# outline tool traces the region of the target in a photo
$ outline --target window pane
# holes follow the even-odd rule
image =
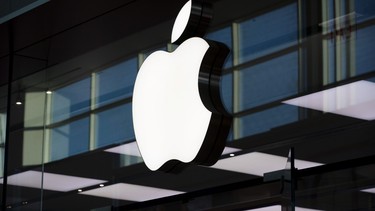
[[[282,105],[276,107],[259,112],[240,118],[240,125],[241,131],[239,139],[247,136],[254,135],[259,133],[266,132],[273,128],[281,126],[298,120],[298,108],[293,106],[286,105]]]
[[[355,7],[354,9],[357,21],[358,22],[362,22],[366,20],[373,19],[375,16],[375,1],[373,0],[356,0],[355,3]]]
[[[80,81],[62,88],[57,90],[53,92],[52,97],[52,122],[57,122],[87,111],[90,109],[90,77]]]
[[[107,69],[97,74],[96,93],[97,93],[96,100],[98,106],[105,104],[121,99],[131,96],[133,91],[134,84],[137,72],[137,59],[133,57],[133,59],[123,62]]]
[[[284,48],[296,44],[297,38],[297,8],[295,3],[287,6],[259,16],[251,19],[244,22],[240,23],[239,27],[240,55],[239,62],[242,63]]]
[[[220,85],[221,91],[221,98],[224,105],[226,109],[229,113],[232,113],[233,109],[232,98],[233,94],[233,85],[232,87],[233,81],[232,74],[227,74],[222,76]]]
[[[96,123],[96,132],[97,130],[96,139],[97,147],[101,147],[109,145],[115,143],[121,143],[125,141],[132,140],[134,139],[134,135],[132,121],[131,104],[126,104],[97,114]]]
[[[51,129],[51,144],[50,151],[51,149],[50,155],[52,161],[57,160],[77,154],[88,151],[89,147],[89,118],[85,118],[56,128]]]
[[[373,53],[373,52],[375,48],[375,26],[370,26],[372,27],[365,28],[357,31],[356,48],[356,67],[357,71],[356,73],[357,75],[361,74],[375,70],[375,57]]]
[[[254,66],[244,69],[240,71],[240,111],[267,103],[298,93],[298,52],[293,52],[288,54]]]
[[[227,27],[210,33],[206,35],[206,38],[212,40],[216,41],[221,42],[227,45],[227,46],[230,50],[230,52],[224,65],[224,68],[228,68],[232,66],[233,64],[232,59],[233,61],[232,52],[232,32],[231,27]]]

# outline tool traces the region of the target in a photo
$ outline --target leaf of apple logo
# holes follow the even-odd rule
[[[161,51],[154,52],[145,60],[140,69],[136,79],[133,95],[133,121],[136,139],[140,152],[147,167],[152,170],[176,171],[190,162],[201,165],[213,165],[219,158],[225,146],[226,138],[229,132],[232,118],[226,111],[221,101],[219,85],[222,67],[229,50],[223,43],[202,39],[208,27],[212,11],[210,5],[197,1],[188,1],[180,11],[175,21],[172,33],[172,42],[180,44],[178,48],[172,53]]]

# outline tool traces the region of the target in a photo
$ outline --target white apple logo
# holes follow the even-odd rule
[[[229,50],[223,44],[212,41],[207,41],[199,37],[192,37],[190,32],[185,32],[191,21],[195,22],[195,28],[203,28],[206,23],[196,24],[194,13],[201,13],[204,9],[201,4],[188,1],[177,16],[172,33],[172,43],[182,38],[182,44],[172,53],[161,51],[154,52],[145,60],[140,69],[136,79],[133,95],[132,105],[133,113],[133,121],[136,139],[140,152],[147,167],[152,170],[158,170],[171,171],[182,163],[194,163],[206,165],[213,165],[219,157],[225,145],[225,141],[231,124],[231,117],[226,114],[220,99],[219,86],[222,65]]]

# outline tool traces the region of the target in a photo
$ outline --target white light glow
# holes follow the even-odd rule
[[[124,144],[116,147],[110,148],[103,151],[119,154],[121,154],[134,156],[141,157],[141,155],[140,153],[137,145],[136,142],[132,142],[130,143]],[[225,147],[222,153],[222,155],[230,154],[236,152],[241,151],[241,149],[230,147]]]
[[[285,157],[263,153],[256,152],[240,155],[219,160],[216,164],[211,167],[214,168],[231,171],[254,175],[259,176],[263,176],[264,173],[280,170],[285,168],[287,161],[287,157]],[[301,169],[313,167],[318,166],[324,164],[307,161],[295,159],[295,168]]]
[[[190,38],[181,44],[174,52],[170,53],[162,51],[157,51],[149,56],[142,65],[137,76],[134,88],[132,105],[134,130],[138,146],[144,161],[148,168],[152,170],[156,170],[161,167],[164,163],[172,159],[176,159],[186,163],[191,162],[196,156],[204,140],[210,121],[212,113],[203,105],[200,96],[198,86],[200,67],[205,54],[209,47],[208,43],[204,40],[200,38]]]
[[[234,154],[233,153],[241,151],[241,149],[230,147],[225,147],[222,153],[222,155],[230,154]]]
[[[188,23],[190,16],[192,4],[191,0],[190,0],[183,6],[176,18],[173,26],[171,38],[171,43],[175,43],[176,39],[177,41],[184,31]]]
[[[260,208],[245,210],[248,211],[282,211],[282,206],[280,205],[272,205],[274,206],[269,206]],[[298,211],[319,211],[319,210],[307,208],[297,207],[295,207],[295,210]]]
[[[274,206],[270,206],[258,208],[246,210],[244,211],[281,211],[282,209],[281,205],[272,205]]]
[[[361,191],[375,194],[375,188],[371,188],[362,190]]]
[[[44,173],[43,178],[43,189],[48,190],[65,192],[103,183],[108,181],[87,178],[72,176],[63,175],[51,173]],[[30,170],[25,172],[9,176],[7,181],[9,185],[13,185],[17,186],[33,188],[42,188],[42,172],[34,171]],[[3,183],[3,179],[0,179],[0,183]]]
[[[341,86],[322,91],[308,95],[289,100],[282,102],[284,103],[301,107],[313,109],[337,114],[351,117],[366,120],[375,120],[375,83],[367,81],[360,81]]]
[[[150,200],[165,197],[185,193],[183,192],[177,191],[157,188],[138,185],[122,183],[117,183],[119,184],[115,184],[100,188],[90,190],[81,192],[80,194],[95,196],[107,198],[120,200],[137,201],[137,202]]]
[[[114,153],[128,155],[134,156],[141,157],[141,155],[140,153],[137,145],[136,142],[133,142],[125,144],[115,147],[106,150],[104,151]]]

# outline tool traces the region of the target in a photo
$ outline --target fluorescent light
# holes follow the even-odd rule
[[[104,151],[108,152],[120,154],[129,155],[134,156],[141,157],[141,155],[140,153],[137,145],[136,142],[132,142],[130,143],[124,144],[116,147],[110,148]],[[224,155],[236,152],[241,151],[241,149],[230,147],[225,147],[223,151],[222,155]]]
[[[263,153],[256,152],[240,155],[219,160],[216,164],[211,167],[213,168],[220,169],[237,172],[259,176],[263,176],[263,174],[274,171],[284,169],[287,163],[287,157],[285,157]],[[324,164],[307,161],[295,159],[295,168],[301,169],[313,167],[318,166]]]
[[[38,171],[34,171],[30,170],[25,172],[9,176],[7,181],[9,185],[13,185],[18,186],[34,188],[42,188],[42,175],[43,177],[43,189],[55,191],[60,191],[65,192],[82,188],[107,182],[108,181],[87,178],[72,176],[50,173],[43,173]],[[3,183],[3,179],[1,178],[0,183]]]
[[[274,205],[272,206],[264,207],[252,209],[246,210],[247,211],[281,211],[282,209],[281,205]]]
[[[241,149],[230,147],[225,147],[222,153],[222,155],[231,154],[235,152],[241,151]]]
[[[141,155],[138,149],[136,142],[133,142],[125,144],[115,147],[106,150],[104,151],[109,152],[113,153],[129,155],[134,156],[141,157]]]
[[[375,83],[367,81],[359,81],[352,83],[346,85],[340,86],[297,98],[289,100],[282,102],[284,103],[301,107],[313,109],[337,114],[351,117],[366,120],[375,120]]]
[[[80,194],[95,196],[113,199],[121,200],[136,201],[140,202],[141,201],[145,201],[165,197],[185,193],[183,192],[177,191],[157,188],[138,185],[122,183],[118,183],[104,187],[98,188],[86,191],[80,192]]]
[[[362,190],[361,191],[375,194],[375,188],[371,188]]]
[[[246,210],[249,211],[280,211],[282,210],[282,206],[280,205],[272,205],[274,206],[270,206],[259,208]],[[295,210],[298,211],[319,211],[319,210],[307,208],[297,207],[295,207]]]

